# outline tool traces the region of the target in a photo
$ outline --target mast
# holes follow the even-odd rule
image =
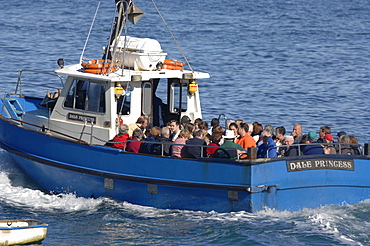
[[[133,2],[133,0],[115,0],[116,4],[116,10],[117,16],[114,17],[114,23],[112,27],[110,38],[104,54],[102,59],[108,59],[115,60],[116,52],[116,47],[112,47],[112,45],[116,46],[118,42],[117,42],[123,31],[123,29],[126,37],[126,31],[127,19],[135,25],[142,16],[145,13],[137,7]]]

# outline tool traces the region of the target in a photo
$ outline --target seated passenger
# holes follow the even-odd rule
[[[249,131],[249,127],[247,123],[240,123],[239,128],[238,126],[237,132],[239,136],[235,139],[235,143],[239,144],[244,150],[248,150],[249,147],[256,147],[256,143],[252,137],[248,134]]]
[[[217,149],[213,157],[220,158],[234,159],[236,158],[241,154],[245,152],[243,148],[238,144],[234,142],[236,137],[233,130],[226,130],[226,135],[223,136],[224,142],[220,147],[222,148]]]
[[[331,128],[328,126],[322,126],[321,128],[320,126],[319,137],[317,141],[319,143],[324,143],[326,142],[325,137],[325,135],[330,134],[331,134]],[[332,139],[331,141],[333,141]]]
[[[123,142],[126,141],[129,139],[128,130],[129,129],[127,125],[125,124],[123,124],[119,126],[119,133],[114,137],[112,141],[114,142],[112,146],[112,147],[116,148],[125,149],[127,143]]]
[[[337,146],[337,154],[348,155],[354,155],[354,152],[350,144],[350,139],[348,135],[343,135],[339,137],[339,143],[341,143],[341,145]]]
[[[178,136],[180,132],[180,123],[176,120],[171,120],[168,125],[168,126],[170,130],[170,139],[173,141],[175,141]]]
[[[322,146],[323,145],[318,145],[316,139],[317,141],[317,135],[315,131],[310,131],[308,134],[308,139],[311,144],[315,144],[316,142],[316,145],[312,145],[308,144],[303,150],[303,154],[306,155],[311,155],[324,154],[324,150]]]
[[[201,130],[200,130],[193,132],[193,138],[190,139],[186,141],[185,152],[185,157],[188,158],[193,158],[197,159],[202,157],[206,157],[206,148],[202,147],[203,145],[206,146],[206,144],[204,140],[203,139],[203,135]],[[198,145],[196,146],[190,146],[192,145]]]
[[[186,141],[190,139],[191,135],[191,134],[188,130],[184,129],[185,130],[181,130],[178,137],[174,142],[174,144],[182,144],[180,145],[173,145],[172,148],[172,156],[177,157],[185,157],[184,150],[184,146],[186,143]]]
[[[325,155],[326,154],[336,154],[336,150],[334,146],[331,144],[326,144],[324,145],[323,146]],[[321,138],[322,143],[333,143],[333,136],[330,134],[326,134]]]
[[[257,122],[254,122],[253,125],[253,131],[251,135],[256,142],[257,143],[260,139],[261,135],[263,131],[263,127],[261,123]]]
[[[207,145],[212,142],[212,137],[208,132],[208,123],[205,121],[203,121],[199,123],[199,126],[198,124],[200,130],[202,131],[203,139],[206,143]]]
[[[151,129],[150,130],[149,136],[142,141],[144,141],[141,145],[140,149],[140,153],[151,154],[152,154],[153,143],[155,143],[157,138],[160,136],[160,132],[161,130],[160,128],[155,126]]]
[[[207,145],[210,146],[216,147],[220,146],[220,140],[222,139],[223,133],[224,132],[218,132],[216,131],[212,133],[212,142],[209,144]],[[206,150],[209,157],[213,158],[215,153],[217,149],[218,148],[207,148],[207,150]]]
[[[280,147],[279,148],[279,152],[281,157],[286,157],[299,156],[298,149],[298,147],[296,146],[292,146],[290,145],[294,144],[294,137],[290,135],[285,135],[283,139],[283,145],[287,145],[288,146]]]
[[[139,153],[141,144],[143,143],[139,142],[131,142],[131,141],[127,143],[127,148],[125,149],[129,152]],[[131,140],[141,141],[143,137],[143,135],[142,130],[138,128],[134,130],[132,135]]]
[[[267,129],[262,132],[262,142],[257,148],[257,158],[276,158],[277,156],[277,149],[273,147],[276,147],[276,143],[274,141],[272,137],[272,129]]]
[[[134,130],[139,128],[140,129],[141,129],[143,133],[144,133],[148,123],[148,119],[144,116],[140,116],[137,120],[136,123],[133,123],[129,125],[129,130],[128,132],[129,136],[132,136]]]
[[[361,154],[359,148],[359,146],[357,138],[354,136],[349,136],[350,140],[350,143],[354,144],[350,146],[352,147],[351,148],[353,149],[353,154],[355,155],[359,155]]]
[[[156,155],[170,156],[171,152],[171,144],[164,144],[167,143],[172,143],[172,141],[170,138],[170,129],[167,127],[163,127],[161,130],[161,136],[157,137],[156,142],[160,143],[162,144],[153,144],[152,148],[152,152],[155,156]]]

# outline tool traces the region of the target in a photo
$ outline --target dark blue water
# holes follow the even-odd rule
[[[211,73],[211,79],[199,81],[204,119],[208,121],[220,113],[225,113],[229,119],[242,119],[247,122],[260,121],[263,125],[284,126],[290,131],[296,123],[302,124],[304,132],[318,129],[323,125],[329,125],[334,133],[344,129],[349,135],[355,135],[361,143],[370,142],[369,120],[370,70],[370,1],[360,0],[310,0],[222,1],[200,0],[176,1],[160,0],[157,4],[194,69]],[[0,218],[34,218],[50,224],[49,234],[42,244],[50,246],[65,245],[369,245],[370,201],[341,207],[330,206],[293,213],[267,210],[256,214],[243,212],[223,214],[173,210],[161,210],[114,201],[106,198],[98,199],[79,198],[72,195],[56,196],[41,191],[20,172],[4,151],[0,151]],[[56,60],[63,57],[67,65],[78,62],[98,1],[35,0],[31,1],[1,1],[0,73],[3,92],[14,92],[18,69],[52,71],[57,68]],[[149,0],[143,1],[137,0],[136,4],[146,13],[136,26],[130,25],[128,31],[131,36],[153,38],[159,40],[169,59],[184,60]],[[95,25],[84,56],[85,59],[98,59],[107,41],[113,11],[113,0],[104,0],[101,4]],[[30,74],[30,83],[57,85],[57,81],[42,79]],[[44,91],[32,90],[28,93],[44,95]]]

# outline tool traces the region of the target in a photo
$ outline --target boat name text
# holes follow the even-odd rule
[[[324,169],[334,169],[343,170],[354,171],[354,162],[353,160],[331,159],[310,159],[308,160],[286,161],[287,168],[288,172],[297,171],[307,170]]]
[[[96,117],[83,115],[71,113],[68,113],[68,119],[72,120],[86,122],[84,121],[89,122],[94,122],[92,123],[96,124]]]

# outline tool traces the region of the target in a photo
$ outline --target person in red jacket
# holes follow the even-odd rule
[[[121,124],[119,128],[119,133],[114,137],[112,141],[114,142],[113,145],[114,148],[119,148],[124,150],[126,147],[127,143],[123,142],[126,141],[127,141],[129,137],[128,131],[129,129],[128,125],[124,124]]]

